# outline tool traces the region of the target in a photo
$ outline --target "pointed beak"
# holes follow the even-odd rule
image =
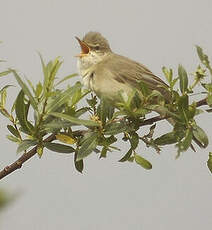
[[[86,55],[90,52],[90,49],[86,43],[82,41],[77,37],[75,37],[79,43],[81,48],[81,53],[75,56],[78,57],[82,57]]]

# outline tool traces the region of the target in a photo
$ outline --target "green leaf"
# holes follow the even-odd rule
[[[207,163],[208,168],[212,174],[212,152],[209,153],[209,158],[207,162]]]
[[[149,170],[153,168],[152,167],[151,163],[139,155],[135,154],[135,162],[141,166],[145,169]]]
[[[63,92],[58,94],[55,98],[47,107],[47,113],[53,112],[55,111],[64,104],[68,102],[73,94],[74,90],[77,90],[78,86],[76,89],[76,87],[72,87],[70,88],[69,88]]]
[[[182,152],[187,150],[191,145],[192,138],[193,136],[192,131],[191,129],[187,129],[185,132],[185,136],[183,140],[177,145],[179,149],[179,152]]]
[[[171,83],[170,82],[170,87],[173,88],[179,79],[179,77],[178,77],[174,79],[173,79]]]
[[[66,114],[59,113],[55,112],[51,112],[53,113],[49,113],[53,116],[64,119],[71,122],[75,124],[89,126],[98,126],[96,127],[100,126],[100,124],[94,121],[90,120],[84,120],[73,117]]]
[[[203,112],[203,111],[196,109],[196,103],[192,103],[188,108],[188,110],[189,120],[193,119],[195,115],[199,115],[198,114]]]
[[[129,160],[132,154],[132,149],[128,149],[130,150],[118,161],[120,162],[124,162]]]
[[[10,70],[8,70],[0,73],[0,77],[6,76],[7,75],[13,71]]]
[[[97,108],[97,114],[101,121],[103,125],[105,124],[107,116],[107,111],[106,100],[102,98],[98,107]]]
[[[196,48],[199,58],[201,61],[202,63],[204,60],[204,54],[202,48],[198,46],[196,46]]]
[[[97,108],[97,114],[103,124],[104,125],[106,121],[107,118],[110,119],[112,118],[114,111],[114,107],[110,105],[108,100],[104,98],[101,98],[101,100],[99,106]]]
[[[97,97],[95,96],[91,99],[86,99],[87,102],[90,107],[94,108],[96,106],[97,102]]]
[[[20,143],[20,139],[18,139],[18,138],[11,135],[7,135],[6,137],[11,141],[16,143]]]
[[[90,154],[92,153],[92,152],[96,147],[98,143],[97,141],[98,137],[98,133],[94,133],[96,132],[92,133],[91,132],[90,136],[85,139],[80,148],[78,151],[77,156],[77,161],[79,161],[86,157]]]
[[[67,128],[72,126],[72,123],[70,122],[64,121],[57,119],[54,120],[48,123],[43,126],[44,130],[49,131],[55,132],[53,131],[59,130],[63,128]]]
[[[18,138],[19,138],[19,134],[17,130],[12,126],[11,125],[7,125],[8,130],[15,136]]]
[[[45,97],[46,96],[48,96],[49,92],[51,92],[54,85],[54,81],[57,73],[59,69],[62,64],[61,60],[60,62],[60,57],[55,58],[55,60],[53,61],[49,61],[47,65],[46,66],[41,56],[40,54],[40,56],[43,69],[44,77],[43,89]]]
[[[178,69],[178,73],[180,81],[180,89],[182,94],[183,94],[187,91],[188,85],[188,80],[187,73],[183,66],[181,65],[179,65]]]
[[[26,133],[31,134],[32,132],[33,126],[27,121],[28,107],[29,106],[24,103],[24,92],[21,90],[17,97],[16,101],[15,108],[16,115],[22,128]]]
[[[75,167],[78,172],[82,173],[83,169],[84,169],[84,165],[83,160],[77,161],[77,157],[78,151],[76,151],[74,157],[74,161]]]
[[[177,138],[175,132],[170,132],[168,133],[167,133],[155,139],[154,142],[156,145],[169,145],[177,142]]]
[[[180,114],[181,120],[182,120],[186,123],[188,123],[190,118],[189,114],[189,110],[187,109],[189,109],[188,104],[189,106],[188,99],[188,95],[184,95],[180,97],[179,96],[178,105],[178,109],[180,113],[179,116]]]
[[[73,108],[82,98],[86,96],[89,92],[88,90],[84,91],[82,91],[82,84],[78,82],[77,82],[74,87],[75,87],[72,98],[71,99],[71,103],[68,105]]]
[[[201,61],[206,67],[209,71],[212,76],[212,68],[211,68],[209,60],[207,55],[205,54],[204,53],[201,47],[197,46],[196,45],[197,52],[199,57]]]
[[[57,83],[54,85],[57,86],[63,82],[72,78],[76,76],[78,76],[78,74],[76,73],[69,75],[65,77]]]
[[[37,151],[37,155],[38,153],[39,158],[41,158],[43,154],[43,151],[44,147],[42,143],[41,143],[37,145],[37,150],[36,148]]]
[[[164,66],[163,65],[162,70],[166,78],[168,83],[170,84],[172,80],[173,74],[173,73],[172,69],[169,69],[169,70]]]
[[[43,88],[43,87],[40,81],[36,86],[35,93],[35,94],[37,98],[41,95]]]
[[[101,151],[100,158],[106,158],[108,149],[107,147],[103,147]]]
[[[28,84],[32,90],[35,95],[35,89],[31,81],[27,78],[26,79],[28,83]]]
[[[70,153],[75,152],[75,149],[74,148],[70,146],[57,143],[45,142],[44,145],[46,148],[52,151],[60,153]]]
[[[193,134],[196,139],[200,142],[203,148],[206,148],[208,145],[209,141],[207,135],[203,129],[196,125],[194,126],[193,127]]]
[[[16,72],[15,70],[11,70],[15,77],[18,83],[21,87],[25,95],[27,95],[33,108],[34,108],[34,110],[38,111],[37,103],[36,102],[30,91],[27,86],[22,80]]]
[[[115,135],[120,133],[125,132],[130,130],[130,127],[122,123],[112,123],[107,125],[106,124],[104,134],[107,135]]]
[[[28,149],[29,147],[34,146],[37,144],[37,141],[33,140],[22,140],[17,149],[17,153],[19,153]]]
[[[6,89],[0,91],[1,98],[0,105],[4,108],[6,103],[7,93]]]
[[[137,133],[136,132],[132,132],[134,133],[131,133],[131,136],[129,140],[131,145],[131,149],[134,150],[137,148],[139,141],[139,137]]]

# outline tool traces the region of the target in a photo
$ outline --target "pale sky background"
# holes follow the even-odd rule
[[[104,230],[113,229],[130,230],[155,229],[160,230],[173,229],[210,230],[212,225],[212,177],[206,166],[209,151],[212,151],[211,143],[207,150],[198,150],[197,154],[190,151],[183,154],[180,159],[175,160],[176,149],[174,147],[164,148],[160,156],[152,150],[139,147],[138,152],[151,161],[153,165],[152,171],[147,171],[135,164],[117,162],[120,157],[118,152],[111,153],[107,159],[101,160],[94,154],[85,160],[85,169],[82,176],[73,168],[73,157],[46,151],[41,160],[36,156],[25,164],[21,170],[15,172],[0,182],[0,187],[7,189],[12,193],[18,193],[20,197],[0,215],[0,229],[7,230],[17,229],[28,230],[64,230],[68,229],[81,230]],[[41,80],[41,65],[36,51],[40,51],[46,59],[60,56],[64,57],[64,64],[61,71],[61,76],[77,71],[76,66],[76,60],[73,56],[79,52],[79,48],[73,36],[82,37],[85,33],[91,30],[100,32],[107,37],[113,50],[145,64],[156,74],[161,75],[161,67],[165,65],[176,69],[178,64],[182,63],[191,73],[199,62],[193,45],[197,44],[202,46],[212,59],[212,0],[163,0],[131,1],[111,0],[103,1],[91,0],[87,1],[55,0],[0,0],[0,39],[4,42],[0,47],[0,58],[8,61],[7,66],[13,67],[19,70],[34,82]],[[0,137],[1,149],[0,164],[1,168],[17,159],[16,153],[16,145],[10,142],[5,138],[7,121],[0,116]],[[211,142],[212,133],[210,115],[206,114],[201,117],[199,125],[207,131]],[[12,77],[0,79],[0,88],[7,83],[16,83]],[[18,92],[19,87],[9,90],[11,102]],[[158,124],[161,133],[167,129],[166,123]],[[123,154],[128,150],[123,148]]]

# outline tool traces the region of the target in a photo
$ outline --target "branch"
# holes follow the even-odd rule
[[[22,167],[23,163],[25,162],[35,155],[37,151],[37,146],[34,147],[34,148],[27,152],[23,154],[20,158],[10,165],[6,166],[1,172],[0,170],[0,180],[8,175],[14,171]],[[55,140],[55,134],[52,134],[43,141],[45,142],[50,142],[54,140]]]
[[[142,124],[140,126],[150,125],[154,123],[159,121],[164,120],[170,117],[171,116],[167,116],[161,117],[160,115],[158,116],[157,116],[147,119],[140,123]],[[207,105],[207,98],[205,98],[197,102],[196,103],[196,107],[201,107],[199,106]]]
[[[20,158],[10,165],[6,166],[1,172],[0,170],[0,180],[10,174],[14,171],[22,167],[23,163],[30,159],[31,158],[36,154],[37,150],[37,146],[34,147],[34,148],[27,152],[23,154]],[[147,119],[141,123],[141,126],[150,125],[154,123],[168,118],[169,117],[154,116],[156,117],[154,117]],[[74,131],[73,134],[75,136],[80,136],[85,134],[88,130],[76,130],[78,131]],[[52,134],[43,141],[45,142],[51,142],[56,139],[55,134]],[[206,98],[197,102],[196,105],[198,107],[205,105],[207,105],[207,101],[205,100],[208,98]]]
[[[196,106],[199,107],[205,105],[207,105],[207,98],[205,98],[201,100],[197,102],[196,101]]]

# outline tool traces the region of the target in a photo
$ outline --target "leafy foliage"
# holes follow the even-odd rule
[[[57,75],[62,63],[59,57],[51,61],[46,64],[40,54],[40,56],[43,73],[43,82],[38,82],[35,86],[28,80],[25,82],[16,70],[11,69],[0,72],[0,77],[5,77],[9,74],[14,76],[20,88],[19,92],[13,106],[10,111],[7,108],[7,91],[10,85],[6,85],[0,89],[0,112],[11,122],[7,126],[9,132],[8,139],[18,144],[17,153],[26,152],[34,145],[40,158],[46,148],[54,152],[73,155],[74,164],[76,169],[81,173],[84,168],[84,161],[92,152],[96,152],[100,158],[106,158],[109,152],[120,149],[113,145],[119,140],[128,143],[129,147],[128,151],[122,156],[119,162],[134,162],[148,170],[152,168],[152,164],[146,159],[136,152],[138,148],[142,143],[148,147],[153,148],[158,154],[163,146],[175,144],[177,151],[176,158],[191,147],[195,151],[194,144],[202,148],[207,148],[209,141],[207,135],[204,131],[197,123],[195,119],[200,112],[198,105],[195,101],[191,102],[191,97],[195,92],[197,86],[200,85],[202,89],[201,97],[207,95],[207,107],[205,111],[211,112],[212,100],[212,69],[208,57],[201,48],[197,46],[197,52],[201,63],[197,67],[193,75],[192,80],[188,80],[188,74],[183,66],[179,64],[178,71],[178,76],[174,78],[174,71],[163,66],[162,70],[169,86],[170,99],[168,103],[162,94],[155,90],[151,91],[144,83],[140,82],[140,91],[134,91],[127,99],[121,93],[118,103],[115,104],[104,98],[99,99],[89,91],[83,88],[80,82],[70,85],[68,84],[66,89],[62,90],[58,88],[59,84],[77,76],[77,74],[73,74],[66,76],[57,82]],[[155,111],[160,111],[161,116],[169,120],[173,125],[173,130],[158,137],[156,131],[156,122],[163,118],[152,118],[148,119],[145,117]],[[54,142],[45,142],[44,138],[52,134],[56,136]],[[208,167],[212,172],[211,153],[209,154]],[[147,133],[141,129],[147,125],[152,125]],[[81,100],[84,100],[84,106],[80,106]]]

